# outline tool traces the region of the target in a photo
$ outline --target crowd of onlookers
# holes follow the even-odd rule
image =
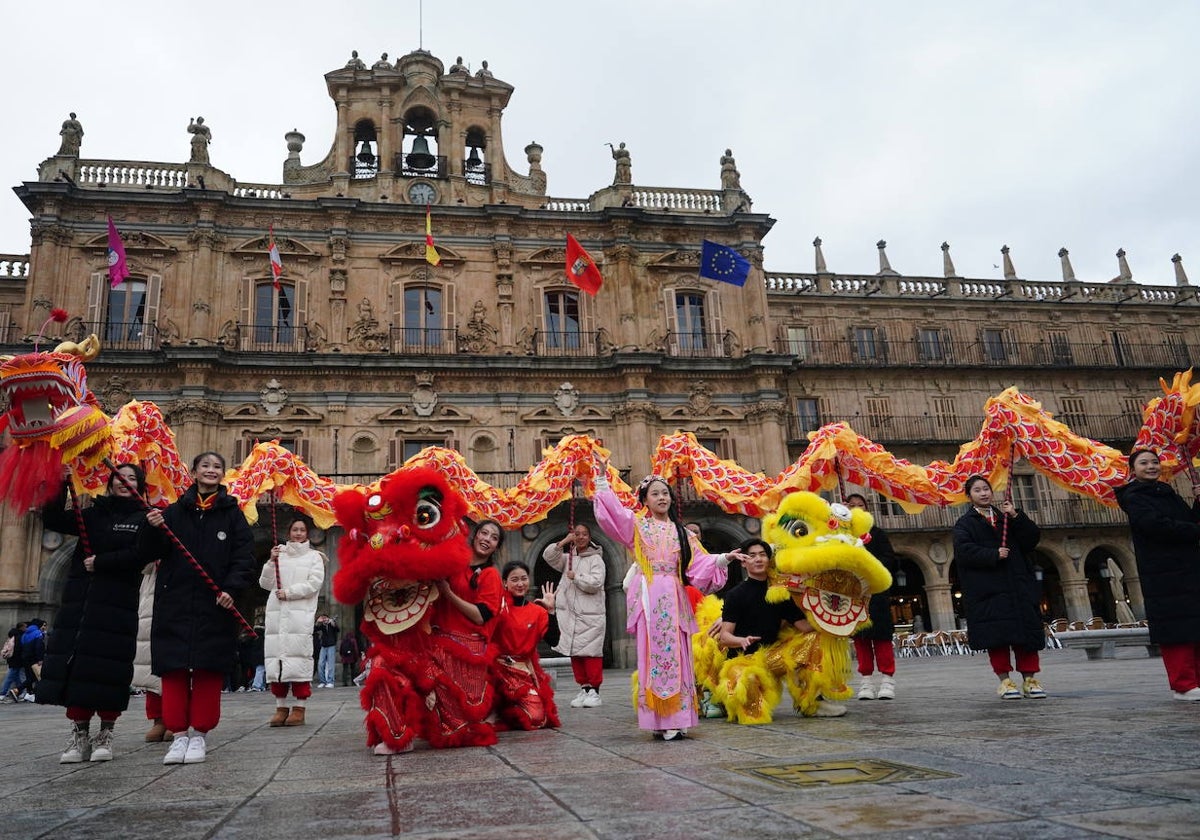
[[[39,617],[26,621],[19,622],[8,631],[2,652],[7,665],[7,671],[0,692],[0,702],[11,703],[20,701],[35,702],[37,681],[40,677],[41,667],[45,656],[46,622]]]

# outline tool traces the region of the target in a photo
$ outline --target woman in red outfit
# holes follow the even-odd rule
[[[554,583],[548,581],[543,588],[543,597],[532,601],[526,600],[531,581],[529,567],[521,561],[511,561],[504,566],[501,575],[505,592],[492,641],[498,656],[491,662],[496,694],[496,711],[507,727],[528,730],[560,726],[549,677],[541,667],[537,653],[537,646],[549,627],[549,615],[555,611]]]
[[[492,709],[492,690],[489,677],[490,644],[502,598],[501,579],[491,559],[503,541],[503,531],[495,521],[483,520],[475,527],[470,540],[473,555],[471,564],[448,578],[437,581],[439,597],[433,606],[432,631],[438,641],[431,649],[435,662],[450,678],[453,684],[437,689],[438,697],[433,710],[439,717],[431,728],[430,741],[439,747],[483,745],[495,743],[494,728],[484,720]]]

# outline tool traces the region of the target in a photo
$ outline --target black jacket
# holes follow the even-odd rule
[[[859,637],[873,640],[884,641],[891,641],[895,631],[891,608],[891,595],[887,591],[872,595],[869,602],[868,613],[871,626],[854,634]],[[898,565],[894,551],[886,532],[878,526],[873,526],[870,530],[870,540],[865,547],[894,577],[897,573]]]
[[[48,639],[42,673],[36,692],[37,703],[64,706],[79,706],[95,710],[120,711],[127,709],[137,636],[139,589],[142,565],[136,550],[139,530],[145,525],[145,512],[137,499],[101,496],[81,514],[91,551],[86,551],[82,537],[75,546],[58,612]],[[75,512],[64,510],[65,492],[41,514],[44,527],[66,534],[80,534]],[[94,572],[88,572],[82,562],[90,554],[95,554]]]
[[[1040,586],[1036,579],[1030,555],[1040,539],[1040,529],[1022,512],[1018,511],[1016,517],[1009,520],[1007,528],[1008,559],[1001,559],[999,555],[1003,514],[995,510],[997,526],[993,525],[972,507],[956,524],[953,530],[954,556],[968,624],[968,639],[971,649],[984,650],[1012,645],[1038,650],[1045,648],[1045,632],[1040,607]]]
[[[157,576],[151,632],[151,671],[158,676],[185,668],[225,673],[236,655],[238,624],[232,612],[216,605],[217,596],[162,529],[148,526],[140,532],[139,551],[143,563],[162,559]],[[234,497],[222,486],[210,511],[198,510],[196,485],[191,486],[181,499],[164,510],[164,522],[197,560],[220,589],[235,597],[256,579],[252,533]]]
[[[1116,490],[1117,501],[1129,517],[1132,541],[1144,600],[1151,641],[1160,644],[1200,643],[1200,501],[1190,507],[1167,483],[1136,480]]]

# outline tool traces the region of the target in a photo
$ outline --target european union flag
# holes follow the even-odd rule
[[[731,248],[703,240],[699,272],[699,276],[743,287],[751,267],[751,263]]]

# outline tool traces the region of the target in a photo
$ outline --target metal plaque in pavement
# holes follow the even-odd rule
[[[957,774],[872,758],[853,759],[737,768],[740,772],[779,783],[794,786],[836,785],[862,783],[889,783],[918,781],[947,778],[954,778]]]

